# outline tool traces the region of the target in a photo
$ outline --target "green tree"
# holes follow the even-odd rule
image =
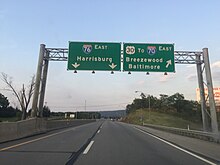
[[[164,94],[160,94],[160,95],[159,99],[153,96],[149,95],[147,97],[143,97],[146,95],[142,95],[141,98],[142,99],[134,99],[132,103],[133,104],[129,104],[126,106],[126,110],[127,114],[128,114],[135,111],[139,109],[144,109],[149,108],[149,104],[152,111],[155,110],[157,110],[165,112],[169,112],[180,117],[184,118],[188,120],[196,121],[197,122],[201,122],[201,106],[195,101],[185,100],[184,94],[176,93],[170,96]]]
[[[176,93],[172,95],[167,98],[168,102],[168,106],[170,106],[176,109],[177,112],[181,112],[181,111],[183,108],[185,103],[184,99],[184,95],[179,93]]]
[[[0,92],[0,109],[6,109],[9,105],[10,104],[7,98],[8,97],[6,97],[2,94]]]
[[[43,117],[50,117],[50,112],[51,114],[50,108],[48,106],[44,106],[43,109]]]
[[[141,99],[145,99],[146,97],[147,96],[143,93],[140,94],[141,98]]]
[[[136,110],[144,107],[143,100],[144,99],[134,99],[132,104],[130,105],[128,113],[129,113]]]

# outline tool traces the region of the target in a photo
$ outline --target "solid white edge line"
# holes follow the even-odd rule
[[[87,154],[92,146],[94,142],[95,141],[91,141],[84,151],[83,154]]]
[[[158,137],[144,131],[138,128],[134,127],[136,129],[143,133],[155,138],[173,147],[190,155],[194,157],[207,163],[211,165],[218,165],[214,163],[209,161],[210,160],[207,160],[193,153],[188,151],[173,144]]]

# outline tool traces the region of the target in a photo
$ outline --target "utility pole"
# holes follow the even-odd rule
[[[150,115],[151,105],[150,98],[150,94],[147,94],[148,98],[148,105],[149,103],[148,108],[148,113],[149,111],[148,115],[149,113],[149,118],[150,120]],[[135,93],[138,93],[139,92],[145,95],[146,97],[145,93],[144,93],[140,91],[135,91]],[[143,114],[142,116],[142,122],[143,120]],[[143,107],[142,106],[142,108],[143,108]]]

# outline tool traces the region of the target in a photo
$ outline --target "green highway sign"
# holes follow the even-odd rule
[[[155,72],[175,72],[174,51],[174,45],[172,44],[146,44],[128,43],[124,43],[123,48],[123,70],[126,71],[134,71]]]
[[[119,71],[121,68],[121,44],[119,43],[115,43],[95,42],[69,42],[68,59],[68,70],[94,70],[115,71]]]

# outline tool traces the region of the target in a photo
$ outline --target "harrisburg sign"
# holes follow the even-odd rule
[[[121,67],[121,44],[119,43],[113,43],[93,42],[69,42],[68,65],[68,70],[92,70],[115,71],[119,71]]]

